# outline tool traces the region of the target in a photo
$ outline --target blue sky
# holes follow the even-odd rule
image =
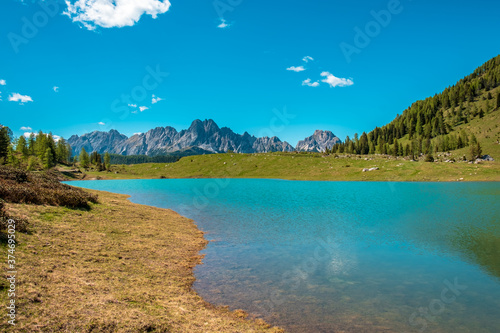
[[[500,52],[500,2],[491,0],[461,1],[392,0],[338,1],[312,0],[308,1],[218,0],[214,1],[118,0],[39,1],[1,0],[0,8],[0,123],[9,126],[17,135],[41,129],[67,138],[71,135],[114,128],[127,135],[148,130],[157,126],[173,126],[179,130],[188,127],[194,119],[212,118],[221,126],[227,126],[239,133],[246,131],[255,135],[276,135],[294,145],[317,129],[331,130],[342,139],[385,124],[415,101],[440,92]]]

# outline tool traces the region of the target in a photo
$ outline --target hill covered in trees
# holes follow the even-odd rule
[[[468,158],[473,159],[481,154],[481,141],[488,139],[493,142],[498,139],[498,129],[495,134],[487,135],[480,131],[473,130],[480,124],[484,125],[484,121],[476,121],[475,126],[468,125],[474,120],[482,119],[500,111],[500,55],[484,64],[452,86],[447,88],[441,93],[414,103],[400,115],[388,124],[381,127],[377,127],[369,133],[355,134],[354,138],[347,137],[345,141],[334,146],[328,153],[371,154],[377,153],[398,156],[409,156],[413,158],[422,154],[430,155],[437,152],[444,152],[469,147]],[[480,140],[476,137],[481,136]]]

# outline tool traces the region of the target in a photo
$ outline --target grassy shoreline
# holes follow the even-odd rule
[[[470,164],[466,162],[445,163],[446,157],[440,161],[431,163],[422,161],[416,162],[401,158],[394,158],[386,156],[346,157],[325,156],[321,154],[296,154],[268,153],[266,154],[223,154],[186,157],[175,163],[168,164],[159,163],[113,166],[111,172],[85,171],[83,179],[136,179],[175,178],[257,178],[297,180],[356,181],[481,181],[500,181],[500,162],[482,162],[478,164]],[[371,168],[379,168],[372,171],[362,171]]]
[[[191,287],[194,281],[193,268],[202,262],[199,252],[208,243],[194,222],[170,210],[135,204],[127,200],[128,196],[106,192],[88,191],[99,196],[99,203],[92,204],[90,210],[6,203],[7,212],[18,217],[29,217],[32,233],[18,233],[16,250],[18,265],[17,297],[18,315],[15,329],[3,320],[0,329],[16,332],[231,332],[239,331],[252,332],[282,332],[280,328],[273,328],[260,319],[246,319],[247,314],[241,310],[231,311],[226,307],[216,307],[204,301]],[[3,304],[8,300],[4,291],[0,297]],[[1,285],[5,292],[6,285]]]

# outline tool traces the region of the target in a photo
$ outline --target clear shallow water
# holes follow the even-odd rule
[[[86,188],[129,194],[133,202],[172,209],[196,221],[211,242],[204,251],[204,265],[197,266],[195,289],[208,301],[246,310],[295,332],[500,332],[500,183],[394,183],[372,182],[322,182],[246,179],[171,179],[159,180],[79,181],[69,184]]]

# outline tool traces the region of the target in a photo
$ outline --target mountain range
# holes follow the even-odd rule
[[[259,137],[252,136],[246,132],[241,135],[233,132],[229,127],[220,127],[211,119],[202,121],[198,119],[193,121],[189,128],[178,132],[174,127],[157,127],[146,132],[128,137],[113,129],[108,132],[96,131],[79,136],[74,135],[67,139],[73,150],[73,154],[77,155],[83,147],[88,152],[96,151],[101,154],[106,152],[123,155],[144,155],[153,156],[170,154],[192,148],[199,153],[224,153],[228,151],[239,153],[291,152],[296,151],[320,152],[342,141],[331,132],[318,130],[311,136],[299,141],[295,148],[285,141],[281,141],[278,137]]]

